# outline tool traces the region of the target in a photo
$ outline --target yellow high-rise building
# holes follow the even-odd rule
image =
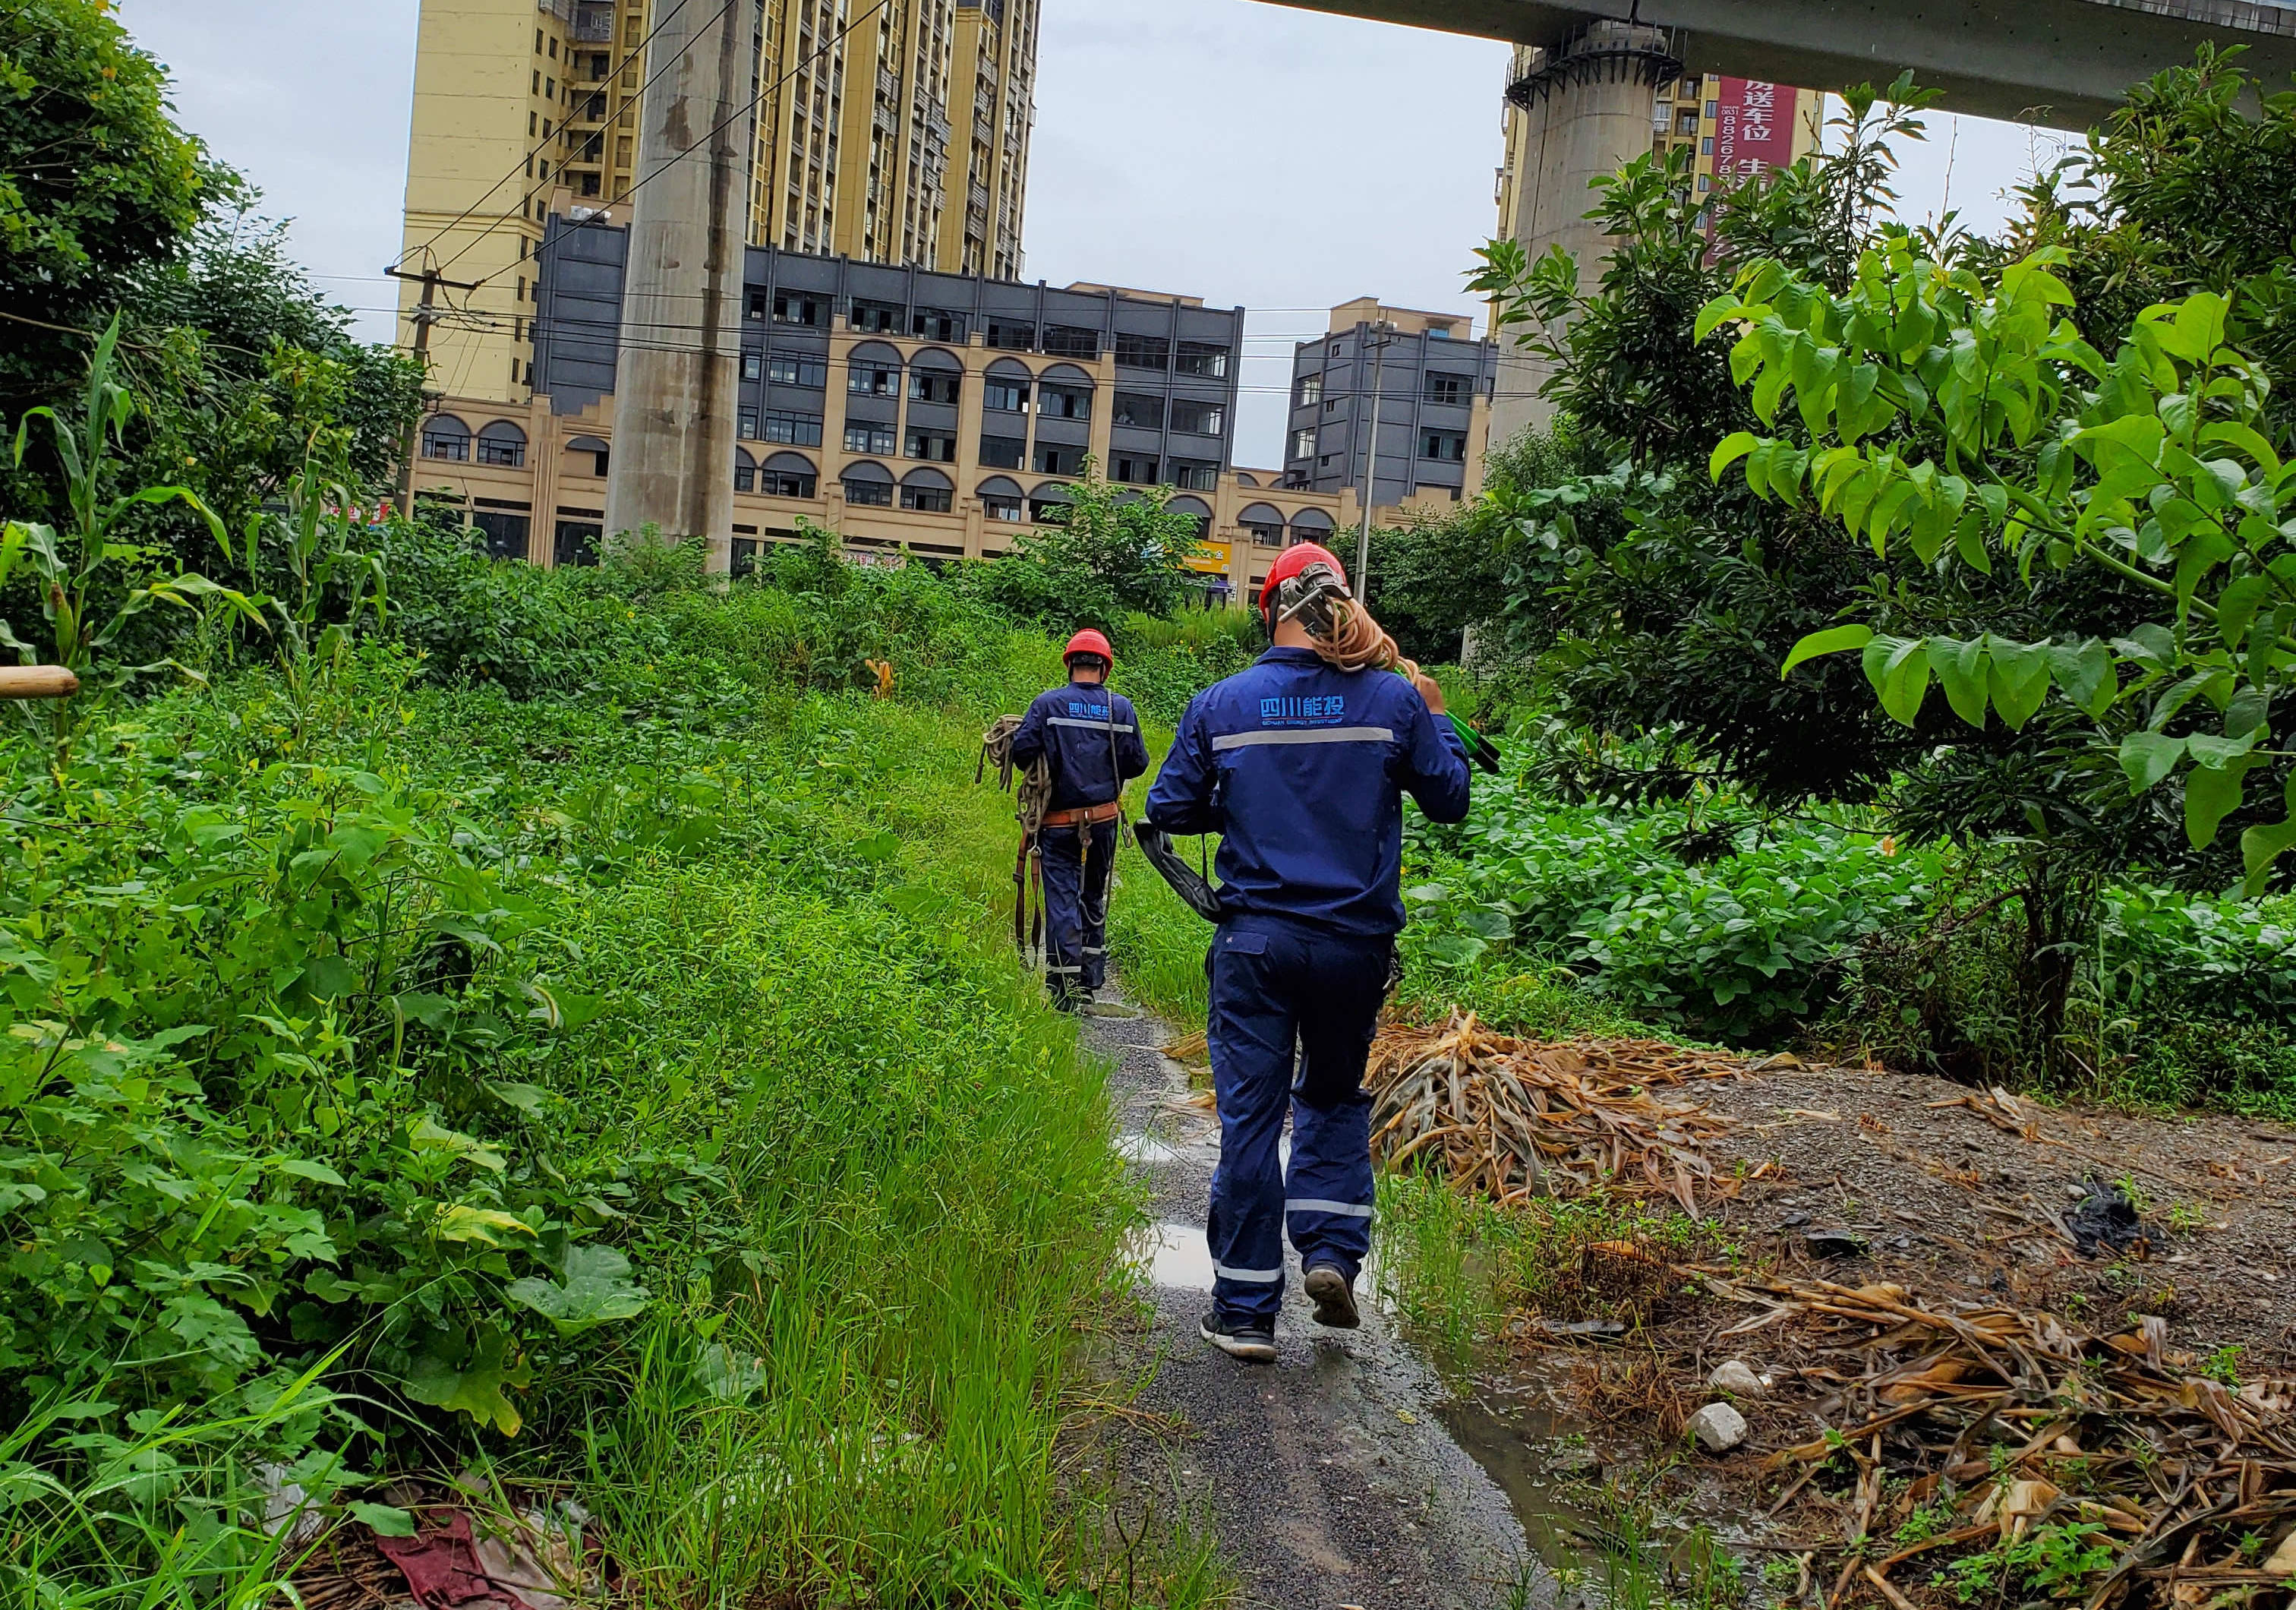
[[[759,21],[749,237],[758,245],[1002,278],[1020,277],[1028,155],[1032,127],[1039,0],[422,0],[402,268],[477,289],[439,288],[429,345],[437,390],[512,403],[525,401],[531,383],[537,254],[549,215],[627,217],[636,160],[638,98],[662,63],[647,60],[652,6],[752,4]],[[402,285],[401,344],[414,344],[421,287]]]

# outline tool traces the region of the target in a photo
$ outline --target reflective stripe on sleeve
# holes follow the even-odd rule
[[[1292,729],[1267,729],[1218,735],[1212,740],[1212,749],[1216,753],[1250,746],[1386,742],[1394,741],[1394,730],[1381,727],[1342,727]]]
[[[1286,1199],[1285,1212],[1311,1212],[1352,1218],[1370,1218],[1374,1211],[1370,1204],[1355,1204],[1324,1199]]]
[[[1212,1267],[1217,1277],[1245,1283],[1260,1284],[1278,1283],[1282,1280],[1283,1272],[1281,1268],[1261,1270],[1234,1268],[1214,1261]]]
[[[1112,732],[1128,735],[1136,730],[1131,723],[1113,723],[1082,719],[1053,717],[1046,719],[1048,726],[1081,728],[1096,732]]]

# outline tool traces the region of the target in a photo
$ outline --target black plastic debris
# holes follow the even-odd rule
[[[2065,1216],[2065,1228],[2081,1256],[2095,1257],[2105,1254],[2122,1255],[2148,1249],[2152,1236],[2135,1206],[2120,1186],[2090,1181],[2084,1198]]]
[[[1818,1258],[1835,1259],[1857,1257],[1866,1252],[1866,1244],[1863,1237],[1846,1230],[1833,1229],[1821,1229],[1809,1231],[1805,1237],[1805,1244],[1811,1253]]]

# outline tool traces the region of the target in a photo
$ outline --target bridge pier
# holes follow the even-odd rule
[[[1666,29],[1631,22],[1600,20],[1587,23],[1553,45],[1524,52],[1506,95],[1527,113],[1521,158],[1508,180],[1516,191],[1503,209],[1513,221],[1513,234],[1534,261],[1558,244],[1577,259],[1582,291],[1598,283],[1617,241],[1587,215],[1602,199],[1590,184],[1652,148],[1653,92],[1680,77],[1684,69],[1674,36]],[[1491,439],[1495,446],[1551,419],[1554,407],[1538,393],[1553,366],[1509,343],[1504,338],[1491,417]]]

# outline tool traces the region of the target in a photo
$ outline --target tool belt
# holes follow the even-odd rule
[[[1045,827],[1086,826],[1119,820],[1122,815],[1121,801],[1112,801],[1101,804],[1047,812],[1041,820]]]

